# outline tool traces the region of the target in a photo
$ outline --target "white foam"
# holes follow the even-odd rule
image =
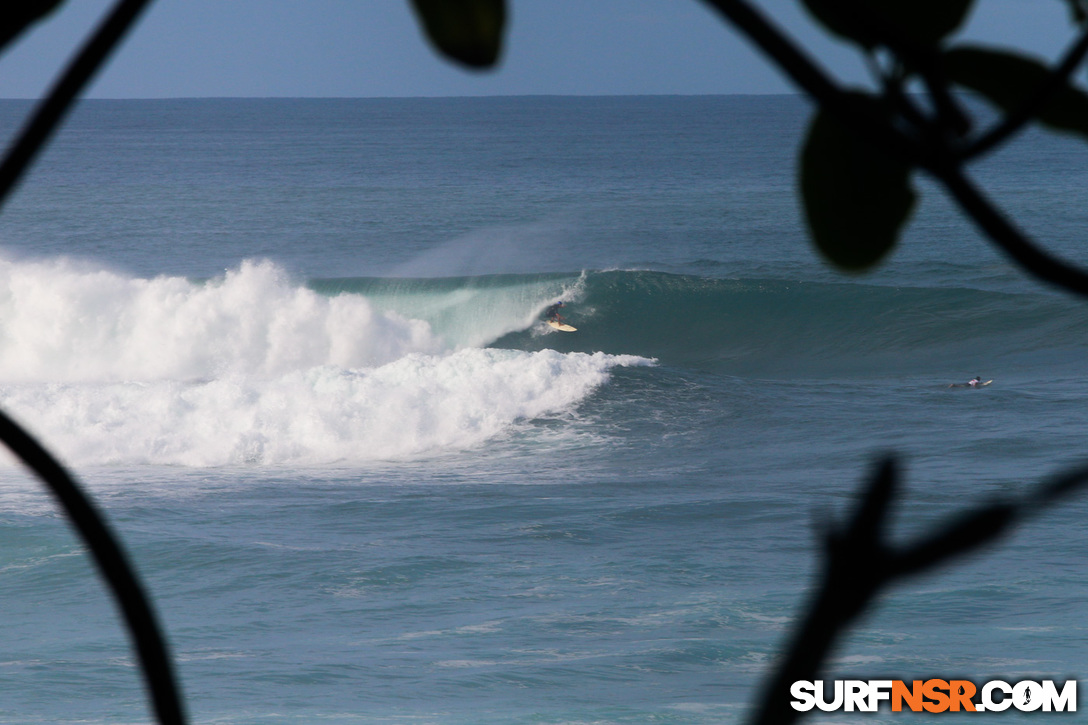
[[[442,346],[424,321],[409,320],[391,312],[377,312],[363,296],[346,294],[327,298],[291,281],[281,269],[268,262],[247,262],[220,278],[199,285],[181,277],[134,278],[103,270],[84,269],[64,260],[25,262],[0,261],[0,382],[50,382],[189,379],[231,374],[276,375],[320,365],[351,367],[382,364],[412,352],[437,352]]]
[[[154,464],[200,466],[247,464],[314,464],[399,459],[472,447],[499,435],[520,421],[570,410],[605,381],[612,366],[648,363],[642,358],[596,354],[467,349],[444,355],[410,354],[390,363],[365,370],[322,366],[273,377],[230,375],[199,382],[172,381],[40,384],[0,386],[0,406],[27,424],[66,460],[76,464]]]
[[[571,410],[608,379],[611,367],[651,362],[631,356],[444,347],[428,323],[376,308],[362,295],[323,296],[291,281],[281,269],[268,262],[249,262],[215,280],[200,284],[178,277],[141,279],[103,270],[81,268],[67,261],[19,262],[0,260],[0,406],[34,431],[47,446],[71,464],[216,466],[246,464],[298,465],[402,459],[477,446],[526,420]]]

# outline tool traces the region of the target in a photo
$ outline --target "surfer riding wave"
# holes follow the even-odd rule
[[[551,322],[553,321],[562,324],[564,323],[564,319],[559,313],[559,309],[565,306],[563,301],[559,301],[546,308],[544,314],[547,321]]]
[[[565,332],[574,332],[578,329],[568,324],[559,312],[559,309],[565,307],[564,302],[558,301],[547,308],[544,313],[548,325],[554,329]]]

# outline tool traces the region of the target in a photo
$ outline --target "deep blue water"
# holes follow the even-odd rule
[[[925,179],[922,206],[894,257],[869,276],[840,276],[808,248],[796,203],[794,160],[809,108],[795,97],[85,101],[0,216],[0,402],[72,466],[114,523],[149,587],[170,640],[194,723],[739,723],[804,604],[817,568],[820,522],[844,518],[875,458],[890,450],[902,455],[906,484],[892,536],[902,542],[974,503],[1023,494],[1047,474],[1084,459],[1088,308],[1027,279],[989,248]],[[1065,679],[1088,672],[1085,500],[1074,500],[1031,521],[1003,544],[892,590],[844,642],[828,676]],[[6,723],[136,723],[150,719],[136,668],[111,602],[63,520],[34,482],[10,465],[0,471],[1,720]],[[1031,135],[977,169],[979,181],[1045,244],[1082,263],[1088,159],[1076,142]],[[541,309],[560,298],[577,333],[553,333],[540,323]],[[2,102],[0,126],[13,133],[28,104]],[[980,391],[947,388],[978,374],[995,383]]]

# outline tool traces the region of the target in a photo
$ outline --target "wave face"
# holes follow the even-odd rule
[[[607,380],[613,366],[649,363],[641,358],[572,352],[485,349],[471,344],[484,332],[468,333],[464,316],[477,313],[487,293],[474,294],[446,281],[417,295],[378,290],[373,300],[358,291],[322,291],[297,283],[272,263],[248,262],[218,278],[201,282],[175,277],[143,279],[63,261],[17,262],[0,260],[0,404],[40,434],[68,460],[80,464],[154,464],[200,466],[247,464],[305,465],[409,458],[479,445],[530,419],[570,411]],[[539,280],[519,287],[524,309],[508,304],[491,312],[490,336],[531,319],[535,304],[553,282]],[[422,316],[398,312],[381,303],[394,296]],[[508,285],[487,283],[492,300],[509,298]],[[440,331],[425,316],[447,323]]]
[[[497,275],[419,279],[401,278],[356,278],[327,280],[310,283],[312,288],[331,297],[347,293],[364,297],[376,308],[399,317],[426,321],[441,344],[450,349],[486,346],[509,333],[530,330],[540,319],[540,314],[547,304],[560,298],[574,299],[583,297],[586,275],[541,274],[537,275]]]
[[[997,360],[1008,361],[1017,356],[1052,364],[1064,350],[1067,357],[1083,354],[1088,334],[1088,311],[1066,299],[1043,292],[1020,294],[968,288],[938,287],[893,287],[858,283],[797,282],[768,279],[729,280],[651,272],[616,272],[591,273],[579,282],[568,317],[579,330],[577,335],[549,334],[541,337],[539,327],[514,333],[496,339],[495,346],[523,349],[600,350],[658,358],[662,364],[688,366],[736,375],[785,375],[805,377],[884,374],[890,371],[914,373],[982,373]]]
[[[1088,311],[1056,295],[947,287],[906,287],[761,279],[730,280],[642,271],[589,272],[578,275],[513,275],[436,279],[357,278],[298,283],[273,263],[250,261],[216,279],[197,281],[172,276],[144,279],[64,261],[26,262],[0,260],[0,407],[10,410],[71,461],[83,465],[315,465],[412,458],[482,445],[539,418],[570,413],[606,382],[615,366],[659,364],[720,375],[813,379],[921,375],[945,382],[974,375],[1007,376],[1016,365],[1058,375],[1064,361],[1079,366],[1088,336]],[[556,299],[570,300],[566,312],[578,333],[556,333],[541,322],[541,310]]]

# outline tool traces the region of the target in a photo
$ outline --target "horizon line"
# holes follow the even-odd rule
[[[799,92],[770,92],[766,93],[603,93],[599,94],[579,93],[474,94],[470,95],[365,96],[292,96],[288,95],[250,96],[222,95],[194,96],[127,96],[123,97],[93,96],[79,98],[76,102],[89,101],[172,101],[195,100],[407,100],[480,99],[515,98],[682,98],[804,96]],[[21,101],[34,102],[43,100],[43,97],[6,97],[0,97],[0,101]]]

